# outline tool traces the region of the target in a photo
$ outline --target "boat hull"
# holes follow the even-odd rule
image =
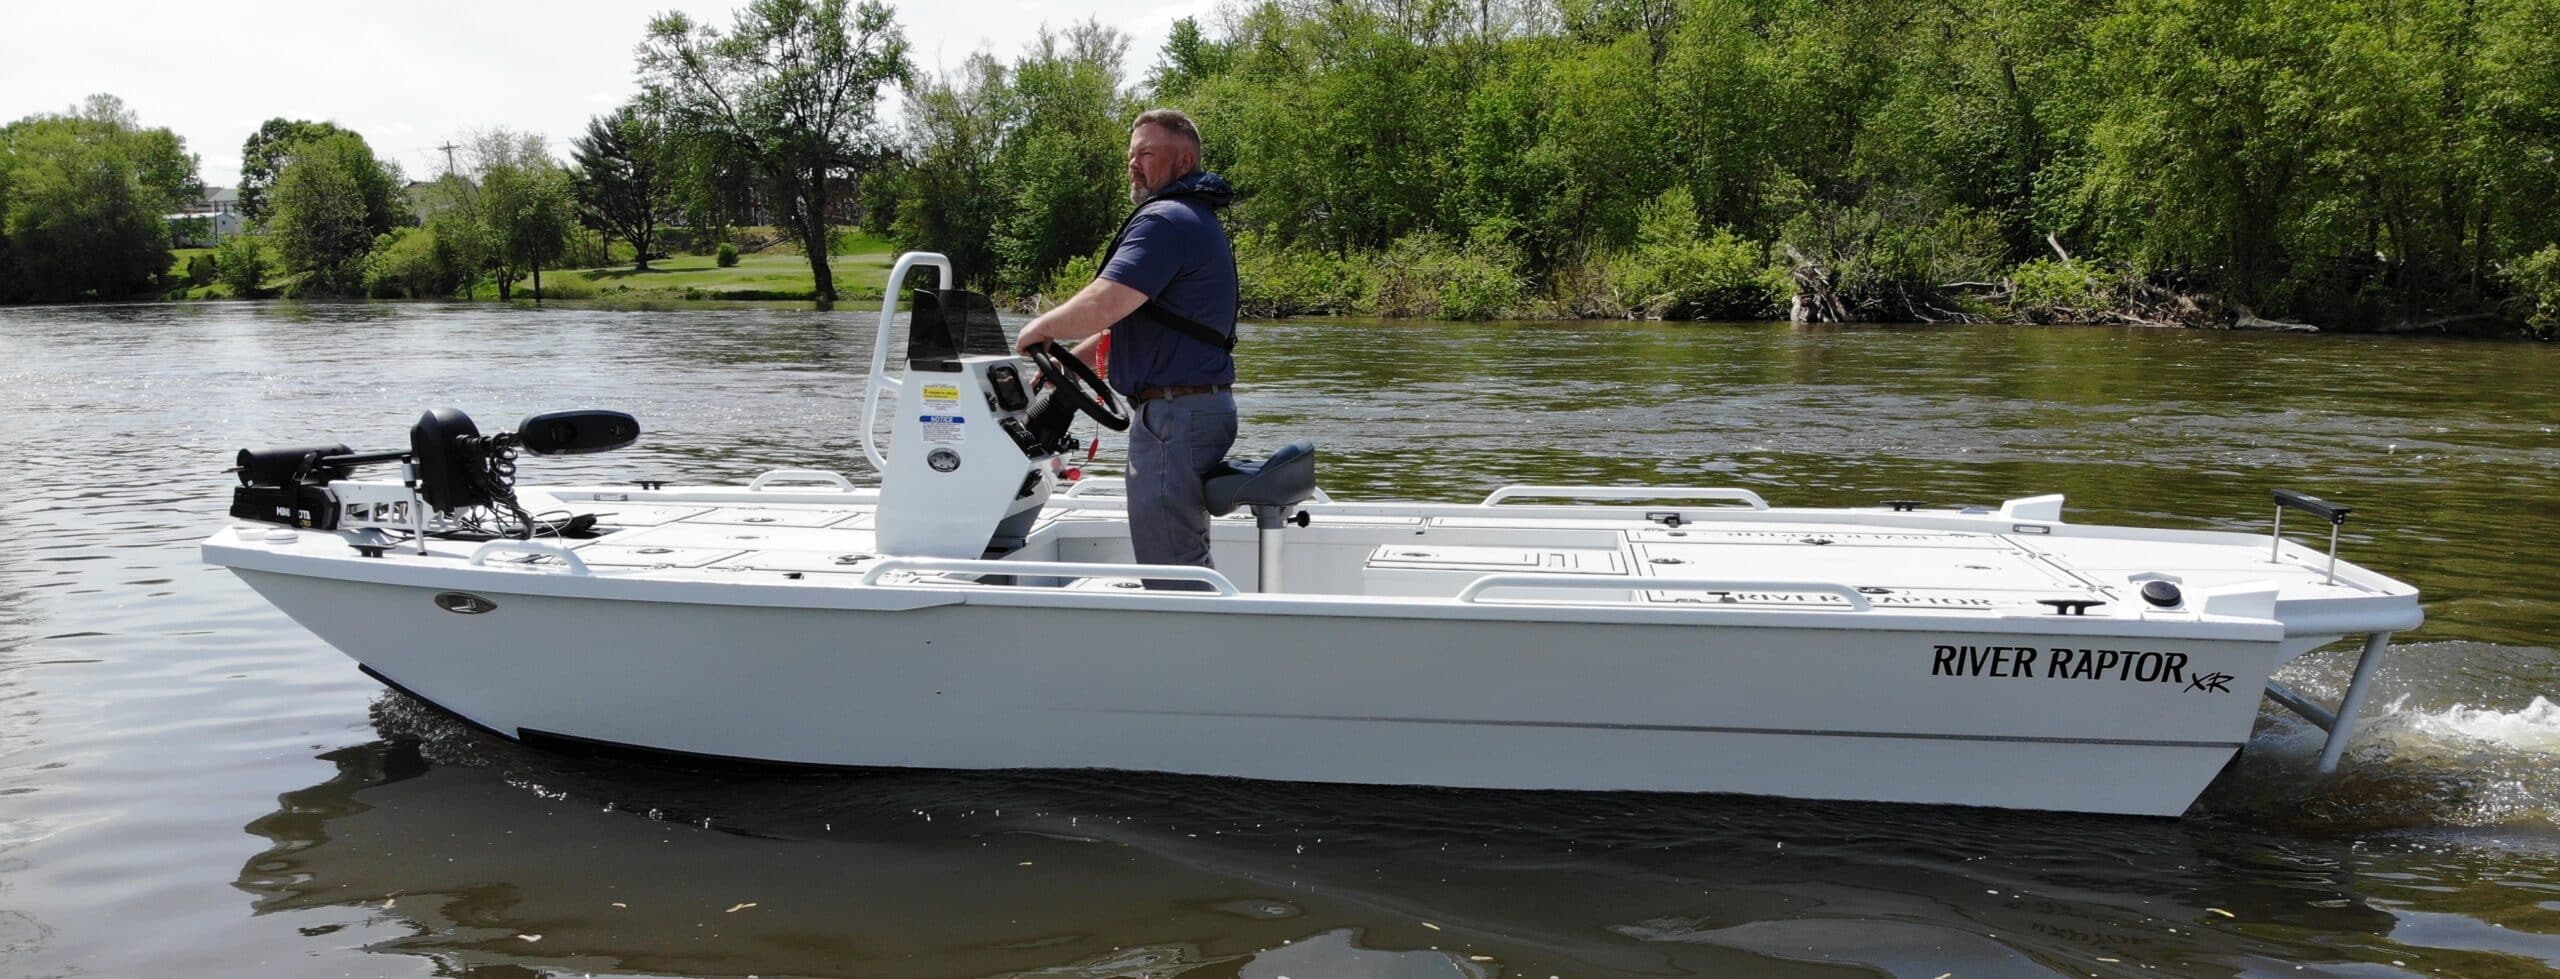
[[[2160,815],[2182,813],[2247,738],[2279,644],[2272,640],[2134,638],[1797,626],[1489,620],[1267,612],[1176,600],[1145,609],[951,603],[896,609],[785,607],[505,592],[502,574],[457,603],[447,587],[233,569],[268,600],[386,681],[499,734],[774,763],[861,767],[1124,769],[1285,780],[1515,789],[1684,791]]]

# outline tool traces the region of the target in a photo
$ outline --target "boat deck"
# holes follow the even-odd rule
[[[1212,521],[1215,564],[1241,591],[1283,595],[1495,602],[1882,610],[1967,615],[2071,614],[2110,618],[2146,615],[2139,589],[2151,579],[2170,580],[2190,595],[2268,587],[2290,608],[2351,607],[2410,592],[2406,586],[2342,562],[2333,578],[2326,555],[2288,540],[2272,552],[2267,535],[2070,525],[2059,520],[2060,499],[2047,497],[1988,510],[1795,510],[1722,507],[1526,506],[1308,503],[1309,526],[1285,529],[1284,588],[1268,593],[1257,579],[1256,529],[1243,514]],[[527,505],[597,516],[602,537],[565,543],[596,573],[687,580],[780,577],[813,585],[855,585],[881,561],[873,531],[874,505],[866,492],[796,493],[596,488],[551,490]],[[1104,495],[1056,498],[1009,560],[1126,565],[1131,559],[1119,500]],[[1137,590],[1133,575],[1002,578],[920,571],[888,573],[880,581],[929,585]],[[499,560],[538,565],[558,558],[520,553]]]

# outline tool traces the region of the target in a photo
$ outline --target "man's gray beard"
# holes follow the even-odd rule
[[[1131,203],[1135,205],[1144,203],[1153,192],[1139,182],[1132,181],[1129,190],[1129,198]]]

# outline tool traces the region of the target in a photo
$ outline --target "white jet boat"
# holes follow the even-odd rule
[[[1119,402],[1072,357],[1034,356],[1047,387],[1033,385],[984,297],[956,290],[917,290],[900,371],[889,360],[907,273],[944,258],[917,252],[891,272],[860,427],[877,486],[815,469],[769,472],[744,485],[513,486],[514,455],[605,451],[638,436],[630,416],[596,410],[535,416],[515,431],[484,435],[458,410],[429,411],[402,450],[360,453],[341,445],[242,451],[233,518],[201,551],[383,682],[489,730],[531,743],[814,766],[1122,769],[1290,780],[1525,789],[1686,791],[2164,815],[2181,814],[2250,736],[2261,693],[2331,731],[2320,765],[2335,767],[2390,636],[2423,620],[2414,588],[2335,556],[2346,507],[2281,489],[2269,534],[2090,526],[2065,522],[2061,496],[2029,496],[1989,507],[1786,508],[1736,488],[1509,486],[1474,504],[1333,501],[1316,487],[1317,452],[1305,442],[1210,477],[1215,569],[1134,565],[1115,480],[1063,480],[1076,412],[1125,425]],[[2293,656],[2359,636],[2365,651],[2334,713],[2269,680]],[[2329,524],[2326,553],[2282,534],[2287,509]],[[371,464],[400,466],[398,479],[355,479]]]

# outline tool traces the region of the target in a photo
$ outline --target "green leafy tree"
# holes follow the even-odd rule
[[[24,301],[23,287],[17,268],[8,227],[8,217],[13,208],[11,185],[12,152],[6,129],[0,129],[0,305]]]
[[[1157,63],[1150,72],[1146,87],[1158,102],[1182,101],[1187,98],[1195,87],[1225,71],[1232,57],[1227,46],[1209,39],[1201,29],[1196,18],[1187,16],[1178,19],[1172,24]]]
[[[2200,323],[2250,310],[2342,327],[2421,328],[2524,315],[2535,256],[2560,243],[2560,13],[2560,0],[1490,0],[1472,4],[1342,0],[1250,4],[1174,25],[1144,89],[1202,120],[1207,160],[1243,192],[1229,219],[1261,309],[1482,310],[1503,306],[1473,286],[1444,290],[1428,270],[1512,268],[1556,310],[1730,316],[1801,290],[1819,316],[1948,318],[2124,315]],[[1115,96],[1053,47],[1000,70],[990,60],[911,99],[900,167],[870,184],[869,212],[893,216],[901,241],[990,256],[996,288],[1035,288],[1083,234],[1069,207],[1101,141],[1068,135]],[[1641,240],[1684,208],[1696,230],[1673,244]],[[1792,266],[1771,281],[1769,258]]]
[[[1118,96],[1117,81],[1129,38],[1092,20],[1072,26],[1062,35],[1043,30],[1025,57],[1013,68],[1008,118],[1011,138],[1004,140],[994,162],[1004,204],[995,221],[994,247],[1008,287],[1030,292],[1075,256],[1091,254],[1109,238],[1128,202],[1125,163],[1129,119],[1136,113]]]
[[[425,229],[432,237],[429,256],[441,266],[436,278],[451,281],[450,291],[474,296],[483,280],[491,275],[498,251],[496,236],[482,206],[483,199],[473,176],[449,171],[418,191]],[[511,277],[500,291],[511,289]]]
[[[253,223],[265,222],[272,212],[268,194],[283,170],[296,144],[346,132],[332,123],[278,118],[269,119],[244,141],[238,197],[243,216]]]
[[[299,288],[309,294],[341,296],[362,294],[367,277],[367,261],[377,238],[392,228],[389,200],[401,185],[396,165],[377,160],[364,140],[353,133],[341,132],[294,144],[270,193],[270,230],[286,268],[303,276]]]
[[[988,54],[972,54],[951,76],[921,79],[907,89],[904,114],[904,157],[896,166],[880,172],[875,194],[898,199],[889,214],[888,231],[902,247],[939,252],[950,258],[963,284],[990,289],[1001,275],[994,238],[1006,196],[998,171],[998,153],[1004,138],[1012,131],[1007,114],[1011,93],[1008,69]]]
[[[881,86],[908,78],[907,44],[888,7],[874,0],[751,0],[725,34],[675,11],[654,19],[638,56],[650,96],[695,143],[751,161],[770,205],[805,249],[822,303],[838,298],[830,264],[832,221],[841,181],[878,165],[876,118]]]
[[[183,141],[166,128],[142,128],[135,115],[113,96],[97,95],[65,114],[32,116],[0,128],[0,301],[53,301],[118,298],[157,291],[159,280],[173,264],[164,216],[202,193],[194,156],[186,152]]]
[[[1468,236],[1450,190],[1460,184],[1450,149],[1458,144],[1476,58],[1472,44],[1459,45],[1470,12],[1452,5],[1395,6],[1348,3],[1323,5],[1296,17],[1275,4],[1257,8],[1237,24],[1230,73],[1195,89],[1201,99],[1196,114],[1213,141],[1209,156],[1249,197],[1236,208],[1240,222],[1264,228],[1281,245],[1305,244],[1328,250],[1380,250],[1416,231],[1445,227],[1452,238]]]
[[[2475,151],[2490,183],[2481,201],[2480,219],[2486,226],[2474,244],[2486,262],[2537,254],[2560,241],[2560,210],[2548,202],[2560,199],[2560,0],[2514,0],[2489,6],[2478,66],[2478,87],[2463,118],[2462,145]]]
[[[1549,110],[1563,117],[1562,123],[1548,126],[1529,150],[1532,167],[1558,175],[1563,191],[1551,195],[1535,218],[1537,224],[1571,239],[1615,247],[1633,240],[1639,208],[1661,191],[1665,172],[1653,90],[1652,45],[1645,33],[1633,33],[1608,46],[1589,48],[1554,63],[1541,83]]]
[[[2091,135],[2097,162],[2088,189],[2111,247],[2140,265],[2208,269],[2240,304],[2256,303],[2287,256],[2281,231],[2302,212],[2304,185],[2315,175],[2314,161],[2328,149],[2321,118],[2333,108],[2323,49],[2342,28],[2327,5],[2238,5],[2205,0],[2144,0],[2099,24],[2099,48],[2110,53],[2097,70],[2118,93]]]
[[[573,159],[576,169],[574,188],[581,218],[591,228],[634,245],[636,270],[647,271],[652,250],[656,247],[656,228],[673,200],[673,168],[668,165],[669,137],[664,123],[638,103],[590,119],[584,135],[573,141]]]
[[[216,280],[226,286],[233,297],[244,299],[257,298],[270,269],[269,257],[260,236],[243,234],[226,238],[217,246],[215,254]]]
[[[567,251],[570,235],[578,222],[570,174],[551,159],[542,136],[498,130],[479,136],[474,142],[476,189],[470,196],[469,211],[474,227],[467,231],[494,266],[501,301],[512,300],[514,280],[530,273],[537,302],[541,299],[541,272]]]

